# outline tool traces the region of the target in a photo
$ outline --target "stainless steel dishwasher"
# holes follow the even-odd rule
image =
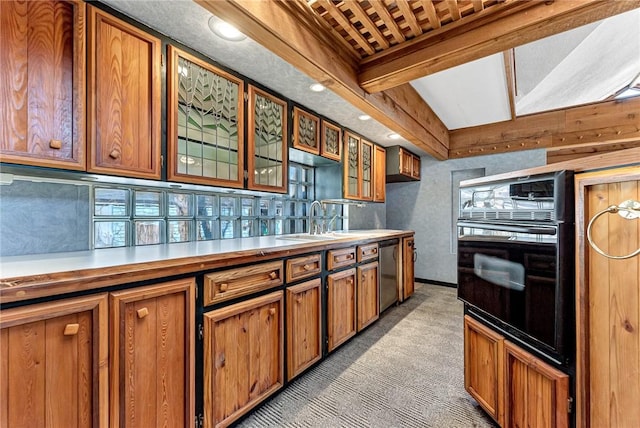
[[[380,312],[384,311],[398,301],[398,271],[399,267],[398,262],[399,240],[395,239],[393,240],[383,241],[379,244],[380,248]]]

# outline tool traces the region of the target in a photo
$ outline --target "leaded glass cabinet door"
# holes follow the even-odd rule
[[[361,140],[361,176],[362,176],[360,197],[364,200],[373,200],[373,195],[372,189],[373,185],[373,144],[364,140]]]
[[[360,164],[360,138],[355,135],[346,132],[345,137],[345,157],[346,155],[344,166],[344,197],[358,199],[361,197],[360,192],[361,173]]]
[[[167,129],[168,139],[168,180],[237,188],[242,188],[244,184],[244,125],[244,84],[242,80],[208,63],[173,46],[169,46]]]
[[[340,127],[334,125],[323,120],[322,125],[321,152],[321,156],[338,161],[341,161],[342,132]]]
[[[293,135],[293,147],[313,154],[320,155],[320,131],[319,118],[294,106],[293,113],[293,126],[294,130]]]
[[[248,187],[252,189],[285,193],[287,189],[286,175],[287,171],[287,143],[286,138],[287,116],[287,103],[249,84],[248,121]]]

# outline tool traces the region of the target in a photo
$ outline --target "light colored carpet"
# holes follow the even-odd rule
[[[465,390],[463,384],[463,337],[462,304],[456,300],[456,289],[416,283],[416,293],[404,303],[383,313],[378,321],[352,340],[337,350],[321,363],[295,380],[284,390],[241,422],[239,426],[248,428],[267,427],[378,427],[382,428],[399,427],[495,427]]]

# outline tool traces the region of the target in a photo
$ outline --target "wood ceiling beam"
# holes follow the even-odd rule
[[[382,49],[386,49],[389,47],[389,43],[381,32],[364,10],[358,2],[350,2],[350,8],[356,17],[362,24],[366,29],[368,29],[371,35],[378,43]]]
[[[519,117],[510,121],[455,130],[450,132],[450,158],[459,158],[480,155],[510,152],[540,148],[551,150],[583,152],[598,152],[597,146],[628,143],[640,141],[640,97],[610,101]]]
[[[510,116],[512,120],[516,118],[515,98],[516,94],[516,75],[515,70],[514,49],[510,49],[503,52],[503,58],[504,60],[507,90],[508,95],[510,112]]]
[[[451,15],[452,19],[452,20],[456,21],[460,19],[461,19],[461,15],[457,2],[457,0],[447,0],[447,5]]]
[[[427,15],[429,23],[433,29],[437,29],[441,27],[441,23],[437,15],[437,12],[433,3],[431,0],[422,0],[418,2],[422,5],[422,6]]]
[[[367,54],[371,55],[375,53],[374,49],[359,31],[353,27],[349,21],[344,15],[341,10],[328,0],[318,0],[318,3],[324,7],[327,11],[338,23],[354,40]]]
[[[516,47],[526,43],[568,30],[611,16],[640,7],[640,0],[611,1],[601,0],[566,0],[550,2],[534,0],[527,2],[510,2],[502,4],[502,11],[498,13],[486,13],[501,5],[486,8],[474,15],[486,14],[484,22],[478,19],[473,28],[465,27],[456,28],[452,31],[444,31],[434,35],[427,33],[410,42],[405,42],[400,49],[389,49],[362,60],[359,80],[361,87],[367,91],[373,93],[406,83],[433,73]]]
[[[378,15],[380,19],[385,25],[388,29],[397,43],[403,43],[406,39],[400,29],[383,2],[379,1],[374,1],[370,3],[373,8]]]
[[[357,63],[349,54],[340,52],[339,46],[322,37],[316,23],[309,20],[309,17],[290,8],[285,1],[226,0],[193,0],[216,16],[232,24],[250,38],[276,54],[299,70],[325,86],[354,106],[402,136],[417,147],[440,161],[448,157],[448,130],[410,84],[397,86],[390,90],[374,94],[368,94],[359,87],[357,79]]]

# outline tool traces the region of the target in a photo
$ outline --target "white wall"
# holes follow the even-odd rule
[[[389,183],[386,187],[386,227],[390,229],[407,229],[416,231],[415,242],[418,253],[414,274],[418,278],[453,283],[457,282],[456,264],[457,259],[451,248],[453,199],[452,172],[471,169],[484,168],[486,175],[491,175],[544,165],[546,161],[545,149],[513,153],[483,156],[443,161],[437,161],[430,157],[422,157],[421,162],[421,181],[405,183]]]

